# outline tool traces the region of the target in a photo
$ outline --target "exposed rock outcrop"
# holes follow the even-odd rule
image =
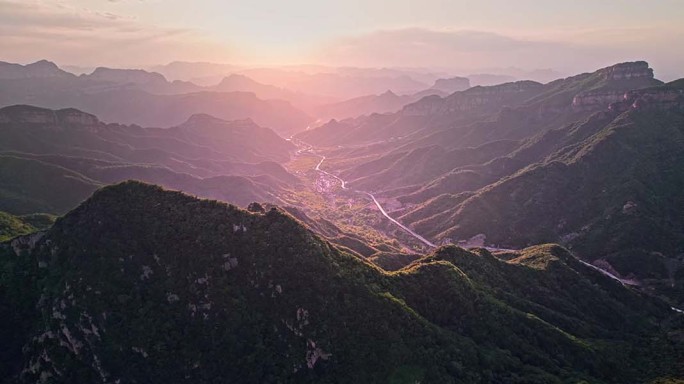
[[[613,103],[623,101],[625,95],[625,91],[597,91],[593,92],[586,92],[573,97],[572,108],[577,111],[588,111],[607,106]]]
[[[468,78],[460,77],[452,77],[454,78],[437,79],[431,89],[434,89],[445,92],[450,94],[451,93],[459,91],[463,91],[470,88],[470,81]]]
[[[684,89],[671,88],[665,86],[625,92],[620,100],[610,104],[609,109],[616,112],[623,112],[630,109],[651,110],[659,110],[684,109]]]
[[[653,69],[650,68],[648,63],[644,61],[637,61],[635,62],[631,62],[621,63],[599,70],[600,73],[604,74],[607,80],[620,80],[640,78],[648,78],[652,79],[654,77],[653,73]]]
[[[48,109],[24,105],[15,105],[17,106],[7,107],[0,110],[0,123],[35,124],[39,124],[58,125],[65,124],[73,126],[79,126],[90,127],[98,125],[100,122],[96,116],[71,108],[58,110],[55,111]]]
[[[37,62],[25,65],[4,62],[0,62],[0,79],[17,79],[40,78],[63,77],[74,77],[76,76],[59,68],[55,63],[45,60],[41,60]]]
[[[645,61],[631,62],[621,63],[608,67],[597,70],[596,75],[600,76],[601,85],[599,89],[586,91],[578,94],[573,98],[572,107],[574,111],[587,111],[603,109],[614,103],[623,102],[627,97],[625,93],[630,90],[654,85],[659,82],[654,79],[653,71]]]
[[[635,109],[640,109],[663,110],[676,108],[677,109],[684,109],[684,89],[657,89],[651,89],[632,91],[628,92],[624,97],[631,102],[631,107]]]
[[[44,231],[42,231],[22,236],[17,237],[11,240],[9,244],[12,248],[16,254],[20,254],[20,252],[24,250],[31,251],[35,248],[36,244],[44,237],[45,233]]]
[[[78,110],[76,109],[70,108],[56,111],[57,118],[59,122],[69,124],[75,125],[90,126],[94,126],[100,123],[99,119],[95,116]]]
[[[418,102],[408,105],[403,109],[402,113],[406,115],[419,116],[423,115],[446,114],[461,112],[484,112],[501,107],[507,104],[522,101],[544,87],[541,83],[530,81],[520,81],[518,82],[508,83],[495,86],[484,87],[480,86],[471,88],[465,91],[455,93],[445,98],[440,98],[436,96],[428,97],[424,98]]]

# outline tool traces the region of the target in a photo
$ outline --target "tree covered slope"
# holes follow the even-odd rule
[[[62,218],[47,232],[21,237],[2,245],[0,291],[3,355],[0,376],[21,382],[207,382],[273,383],[292,382],[486,383],[641,382],[682,373],[680,347],[675,330],[682,319],[665,305],[625,287],[584,266],[558,245],[539,247],[497,257],[485,251],[470,252],[456,247],[445,247],[395,273],[387,273],[329,245],[279,209],[251,213],[225,204],[203,200],[134,181],[97,190],[93,197]]]
[[[683,300],[681,284],[684,267],[680,256],[683,250],[682,226],[684,222],[681,192],[684,182],[684,112],[678,105],[684,105],[684,94],[680,91],[671,98],[664,87],[652,90],[642,90],[630,106],[615,106],[610,110],[597,113],[582,124],[571,125],[539,136],[517,151],[509,160],[524,157],[539,159],[508,177],[504,177],[460,199],[456,196],[435,199],[407,215],[407,219],[414,220],[416,228],[432,233],[438,238],[466,239],[478,234],[487,235],[487,242],[511,247],[521,247],[542,242],[562,242],[586,259],[607,261],[620,275],[646,280],[655,279],[662,290],[679,301]],[[456,202],[446,210],[439,209],[444,199]]]

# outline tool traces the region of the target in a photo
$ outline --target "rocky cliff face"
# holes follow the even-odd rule
[[[454,78],[437,79],[431,89],[442,91],[447,93],[451,93],[459,91],[463,91],[470,88],[470,81],[468,78],[460,77],[452,77]]]
[[[635,109],[646,109],[661,110],[677,108],[678,109],[684,109],[684,89],[652,89],[648,90],[636,91],[629,92],[625,95],[626,99],[632,101],[631,106]]]
[[[75,109],[70,108],[68,109],[57,110],[56,114],[58,121],[64,124],[78,125],[87,126],[95,126],[100,123],[99,119],[95,116]]]
[[[600,73],[604,74],[607,80],[619,80],[643,78],[652,79],[654,78],[653,69],[650,68],[648,63],[644,61],[638,61],[636,62],[630,62],[618,64],[599,70]]]
[[[75,75],[60,69],[55,63],[46,60],[42,60],[31,64],[23,65],[11,63],[0,62],[0,79],[17,79],[40,78],[63,77],[75,77]]]
[[[427,97],[416,103],[406,106],[402,112],[403,114],[414,116],[442,114],[448,114],[462,112],[482,112],[495,108],[501,107],[509,103],[514,103],[523,101],[536,92],[542,89],[543,85],[539,83],[531,81],[521,81],[494,86],[484,87],[478,86],[462,92],[455,93],[445,98],[433,97]]]
[[[600,106],[607,106],[609,110],[617,112],[623,112],[630,109],[653,110],[659,110],[680,109],[684,108],[684,90],[660,88],[651,88],[653,89],[636,90],[624,92],[611,92],[588,94],[576,97],[573,103],[574,110],[593,110]]]
[[[623,112],[630,109],[647,110],[659,110],[684,109],[684,89],[672,89],[665,87],[630,91],[623,94],[622,100],[611,104],[608,108],[613,111]]]
[[[617,91],[589,92],[576,96],[573,101],[573,109],[578,110],[593,110],[600,107],[608,109],[615,112],[623,112],[632,109],[661,110],[680,109],[684,109],[684,83],[677,81],[665,85],[625,91]],[[621,76],[625,76],[624,72]]]
[[[93,127],[101,123],[96,116],[74,109],[64,109],[55,111],[47,109],[23,105],[4,108],[0,110],[0,124],[40,124],[53,125],[57,126],[66,124],[72,126]]]
[[[572,107],[574,111],[588,111],[602,109],[616,102],[623,102],[626,98],[625,93],[630,90],[652,85],[651,83],[659,81],[654,79],[653,70],[646,61],[637,61],[618,64],[598,70],[595,74],[600,77],[601,85],[599,89],[582,92],[578,94],[573,98]]]
[[[604,107],[614,103],[623,101],[625,93],[624,91],[598,91],[594,92],[586,92],[573,97],[572,108],[577,111],[588,111]]]

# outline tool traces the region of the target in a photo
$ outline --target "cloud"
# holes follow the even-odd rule
[[[314,54],[315,59],[324,63],[361,66],[410,66],[442,68],[465,72],[476,71],[485,68],[496,68],[516,67],[529,69],[542,68],[555,68],[567,73],[593,69],[621,61],[650,58],[673,68],[684,63],[684,54],[670,50],[655,50],[652,46],[660,46],[664,40],[674,42],[683,35],[679,32],[673,31],[630,29],[585,31],[547,36],[542,35],[525,38],[485,31],[418,28],[405,28],[401,29],[380,30],[360,35],[341,38],[323,44]]]
[[[87,10],[77,10],[60,3],[52,5],[34,2],[21,2],[4,0],[0,0],[0,19],[3,27],[11,27],[19,30],[25,32],[31,28],[54,28],[64,30],[92,30],[95,26],[106,27],[113,26],[112,21],[121,20],[126,19],[122,16],[109,13],[104,13]]]
[[[29,62],[45,58],[61,63],[76,63],[82,65],[91,65],[124,66],[134,64],[144,65],[174,60],[180,56],[189,57],[202,57],[216,59],[221,53],[230,51],[226,44],[216,42],[195,30],[179,28],[173,28],[144,24],[130,16],[69,6],[63,3],[55,3],[0,0],[0,49],[3,54],[3,59],[20,62]]]
[[[363,35],[338,39],[321,47],[319,54],[321,59],[357,65],[361,62],[365,65],[384,66],[393,63],[402,63],[409,66],[429,66],[471,68],[496,65],[511,66],[519,66],[526,56],[534,52],[544,51],[550,55],[567,48],[567,44],[526,40],[489,32],[465,30],[454,31],[448,30],[436,30],[421,28],[408,28],[402,29],[376,31]]]
[[[680,75],[684,64],[684,50],[676,49],[684,39],[684,25],[673,30],[658,27],[646,28],[629,25],[614,29],[533,31],[523,37],[517,31],[503,32],[415,27],[378,30],[352,36],[344,36],[323,42],[314,49],[310,49],[310,41],[272,44],[254,44],[255,36],[221,33],[215,39],[198,29],[178,28],[153,24],[121,12],[118,6],[103,7],[110,12],[99,11],[91,7],[103,6],[112,1],[120,3],[161,3],[163,0],[104,0],[89,2],[87,8],[68,5],[75,3],[64,0],[0,0],[0,60],[25,63],[47,58],[61,64],[75,64],[83,66],[143,66],[179,60],[244,63],[275,62],[326,64],[338,66],[407,67],[427,67],[447,70],[455,74],[468,74],[494,68],[518,67],[524,69],[552,68],[566,74],[588,71],[620,61],[645,59],[651,63],[660,77],[666,80]],[[260,30],[267,34],[269,25],[262,25]],[[316,29],[307,33],[315,36]]]

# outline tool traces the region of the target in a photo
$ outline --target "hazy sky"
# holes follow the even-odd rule
[[[571,1],[527,0],[347,0],[343,1],[307,0],[0,0],[0,60],[26,63],[45,58],[64,64],[91,66],[138,66],[170,62],[174,60],[223,62],[242,64],[292,64],[311,63],[364,66],[424,66],[462,71],[499,67],[552,68],[565,73],[587,70],[625,60],[647,59],[662,79],[684,75],[684,0],[575,0]]]

